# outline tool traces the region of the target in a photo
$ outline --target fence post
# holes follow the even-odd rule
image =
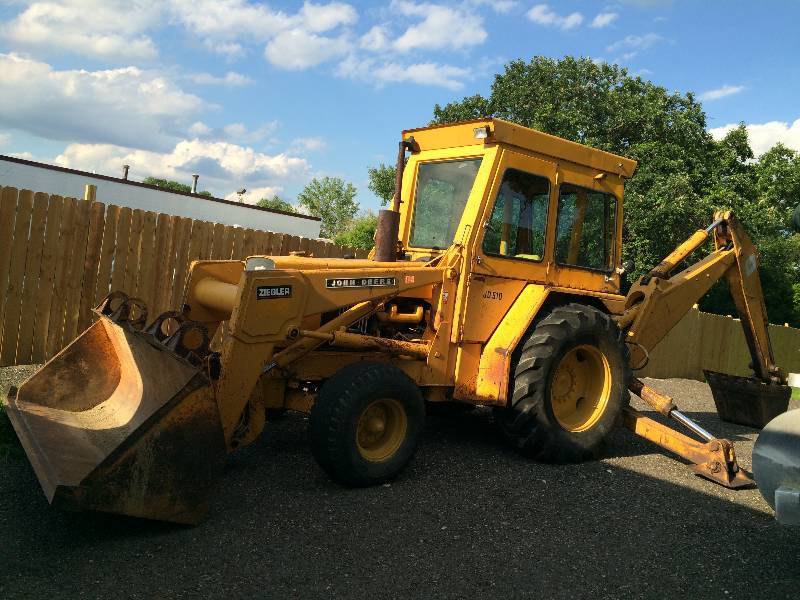
[[[96,201],[96,197],[97,187],[92,184],[86,184],[84,191],[84,200],[92,202]]]

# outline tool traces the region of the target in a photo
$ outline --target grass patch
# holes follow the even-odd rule
[[[800,401],[800,388],[794,387],[793,386],[792,391],[791,400],[794,401]]]

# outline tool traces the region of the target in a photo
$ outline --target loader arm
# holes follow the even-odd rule
[[[626,299],[624,312],[618,319],[618,324],[626,333],[626,341],[631,349],[631,365],[644,365],[650,352],[717,281],[726,276],[742,326],[752,360],[751,365],[756,377],[764,383],[786,384],[786,376],[776,365],[768,331],[768,320],[758,272],[758,254],[749,237],[731,212],[716,212],[712,225],[693,234],[658,265],[631,287]],[[672,274],[676,267],[710,237],[714,238],[714,249],[709,255],[679,272]]]

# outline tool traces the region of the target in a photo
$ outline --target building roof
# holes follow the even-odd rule
[[[558,159],[562,159],[627,178],[632,177],[637,165],[637,161],[548,134],[497,118],[484,118],[450,124],[438,125],[404,131],[402,136],[406,139],[413,136],[422,150],[463,146],[473,146],[480,143],[489,144],[501,143],[514,146]],[[482,140],[475,138],[475,130],[488,126],[490,134]]]
[[[88,172],[10,156],[0,154],[0,160],[30,166],[103,180],[120,184],[129,185],[162,192],[186,196],[196,200],[203,200],[233,205],[245,208],[279,214],[316,221],[322,220],[318,217],[274,209],[266,208],[219,198],[178,191],[115,177]]]

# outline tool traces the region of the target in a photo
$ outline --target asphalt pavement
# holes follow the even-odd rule
[[[50,508],[24,455],[17,451],[0,457],[0,598],[729,598],[797,598],[800,593],[800,529],[781,528],[756,490],[730,491],[694,476],[684,464],[622,429],[613,434],[600,461],[568,466],[541,465],[516,455],[497,435],[489,410],[480,409],[464,414],[429,417],[423,442],[413,462],[393,484],[367,489],[346,489],[330,482],[312,459],[306,437],[307,418],[295,413],[269,425],[260,441],[232,455],[206,521],[194,528],[93,513],[69,513]],[[733,441],[743,466],[749,468],[755,430],[719,422],[706,385],[686,380],[652,380],[651,385],[674,396],[680,408],[706,428]]]

